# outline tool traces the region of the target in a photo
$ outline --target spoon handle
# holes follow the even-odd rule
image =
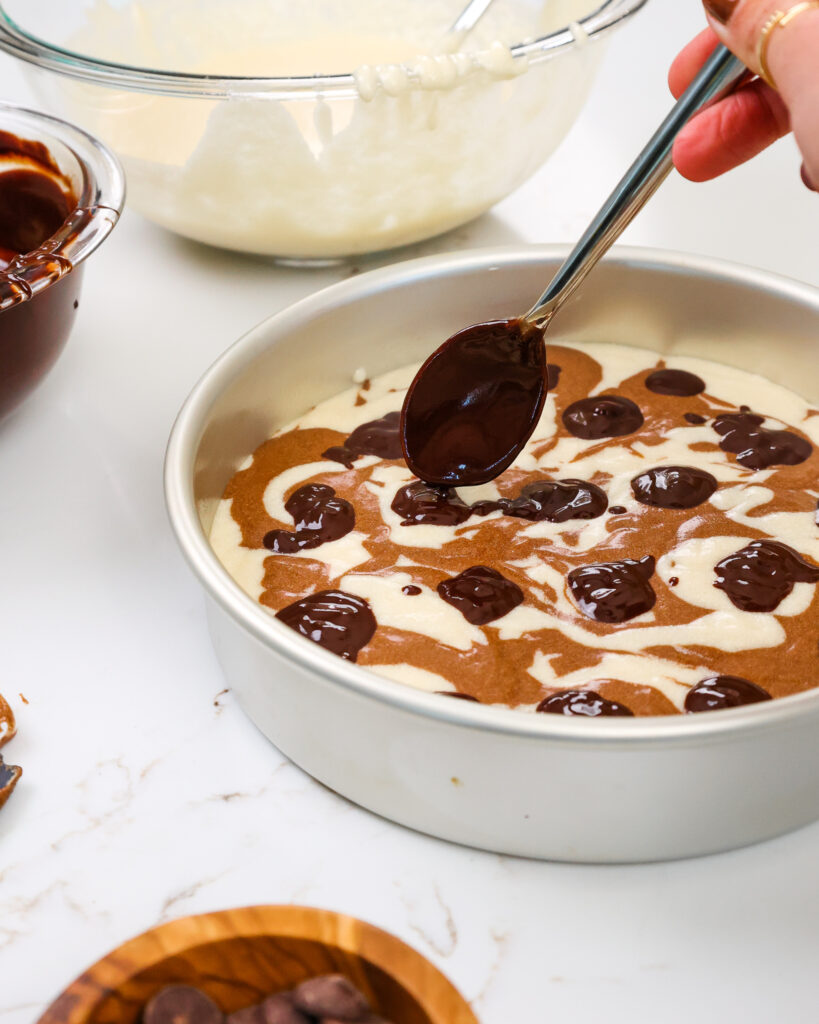
[[[551,281],[546,290],[524,318],[532,323],[548,320],[569,297],[663,182],[672,168],[671,150],[676,136],[693,115],[735,88],[747,71],[746,66],[724,46],[718,45],[715,50],[604,204]]]

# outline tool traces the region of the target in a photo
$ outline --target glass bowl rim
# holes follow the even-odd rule
[[[162,95],[189,96],[200,98],[255,97],[279,98],[321,94],[358,95],[353,72],[328,75],[273,77],[222,76],[158,70],[96,59],[51,44],[25,31],[13,20],[0,1],[0,49],[38,67],[83,81],[105,86]],[[526,59],[529,64],[535,65],[602,36],[618,26],[643,7],[647,0],[603,0],[602,4],[580,19],[537,39],[512,45],[510,51],[514,59]]]

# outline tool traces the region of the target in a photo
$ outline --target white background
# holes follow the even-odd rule
[[[19,736],[4,753],[25,768],[25,778],[0,815],[0,1024],[26,1024],[83,967],[129,936],[171,916],[243,904],[292,901],[337,909],[365,918],[398,934],[436,962],[472,1001],[483,1024],[637,1022],[688,1024],[803,1022],[819,1018],[819,825],[743,851],[687,862],[629,867],[587,867],[521,861],[463,849],[403,830],[342,801],[283,760],[238,710],[224,685],[208,640],[199,589],[178,555],[166,521],[161,488],[163,450],[175,413],[197,377],[226,346],[260,319],[350,272],[350,267],[318,272],[295,271],[186,243],[127,211],[115,233],[90,265],[75,334],[54,373],[20,412],[0,427],[0,687],[19,716]],[[572,241],[670,105],[664,75],[672,54],[703,22],[695,0],[651,0],[648,10],[613,39],[594,93],[578,124],[549,166],[488,217],[409,254],[521,241]],[[802,189],[794,146],[788,140],[751,165],[709,186],[671,179],[625,235],[625,241],[734,259],[819,284],[819,197]],[[0,96],[28,98],[19,71],[4,57],[0,63]]]

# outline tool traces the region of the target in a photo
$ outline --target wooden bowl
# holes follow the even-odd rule
[[[268,995],[289,988],[310,977],[330,973],[343,973],[363,992],[374,1010],[394,1024],[478,1024],[477,1018],[452,984],[424,957],[394,936],[355,918],[323,910],[290,906],[256,906],[181,918],[148,931],[128,941],[89,968],[54,1001],[40,1019],[39,1024],[132,1024],[139,1021],[144,1004],[158,991],[169,984],[193,984],[205,991],[226,1014],[258,1002]]]

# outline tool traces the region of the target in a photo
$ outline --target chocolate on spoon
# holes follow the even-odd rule
[[[401,412],[400,435],[407,466],[425,483],[447,486],[476,485],[490,481],[513,463],[536,428],[548,389],[544,333],[552,318],[670,173],[672,166],[671,148],[678,133],[694,114],[732,90],[748,71],[724,46],[718,46],[602,207],[535,305],[523,317],[476,324],[453,335],[426,360],[411,384]]]

